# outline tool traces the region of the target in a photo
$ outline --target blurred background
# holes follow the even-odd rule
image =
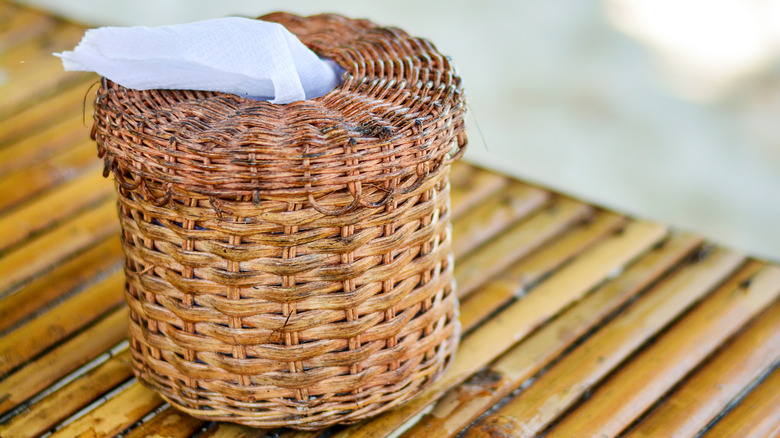
[[[164,25],[230,15],[257,16],[280,9],[301,14],[335,12],[402,28],[414,35],[428,38],[453,59],[464,79],[469,103],[469,148],[467,160],[636,217],[658,220],[705,235],[718,242],[775,261],[780,261],[780,0],[604,0],[600,1],[448,0],[373,2],[362,1],[202,0],[21,0],[26,3],[88,25]]]

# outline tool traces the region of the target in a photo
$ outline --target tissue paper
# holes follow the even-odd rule
[[[281,24],[246,18],[230,17],[161,27],[105,27],[88,30],[75,50],[54,54],[60,57],[66,70],[93,71],[127,88],[142,90],[157,89],[184,89],[218,91],[281,104],[322,96],[339,84],[341,70],[334,62],[321,59]]]

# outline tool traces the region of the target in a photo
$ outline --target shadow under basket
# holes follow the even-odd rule
[[[334,60],[345,69],[343,83],[325,96],[280,106],[215,92],[170,90],[131,91],[105,79],[97,93],[93,132],[107,174],[115,175],[124,252],[132,366],[137,377],[175,407],[200,419],[238,422],[249,426],[309,429],[352,423],[395,407],[432,384],[450,364],[459,337],[458,302],[454,292],[448,181],[449,166],[465,149],[463,93],[460,80],[447,60],[428,42],[395,29],[333,15],[302,17],[278,12],[262,18],[282,23],[319,55]]]

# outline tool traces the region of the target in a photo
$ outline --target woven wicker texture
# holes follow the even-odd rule
[[[395,29],[332,15],[302,17],[279,13],[262,18],[284,24],[318,54],[336,60],[346,71],[343,84],[320,98],[278,106],[233,95],[200,91],[128,90],[105,79],[97,94],[93,135],[108,172],[115,175],[123,237],[133,367],[137,376],[175,406],[199,418],[232,421],[259,427],[285,426],[308,429],[358,421],[398,405],[432,383],[448,365],[459,337],[449,218],[449,166],[465,149],[463,94],[460,81],[448,61],[430,43]]]

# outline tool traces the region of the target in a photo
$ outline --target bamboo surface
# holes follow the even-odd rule
[[[463,163],[454,164],[451,175],[452,220],[463,333],[460,349],[449,371],[436,384],[408,403],[363,423],[319,432],[257,429],[196,419],[176,410],[135,380],[130,369],[117,217],[111,181],[104,180],[94,144],[88,140],[90,106],[81,108],[94,75],[64,73],[50,52],[73,47],[84,29],[21,6],[0,1],[0,66],[9,79],[0,85],[4,103],[0,111],[0,436],[245,437],[441,437],[604,436],[683,437],[776,436],[780,429],[780,268],[660,224],[634,219]]]

